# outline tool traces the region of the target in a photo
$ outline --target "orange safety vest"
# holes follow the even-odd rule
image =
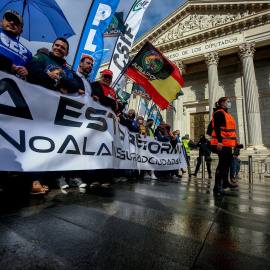
[[[215,113],[219,111],[222,111],[225,117],[226,125],[226,127],[220,127],[222,140],[222,145],[228,147],[236,147],[237,143],[236,132],[236,126],[234,118],[228,113],[221,109],[213,113],[213,117]],[[213,128],[211,136],[211,145],[218,145],[218,142],[214,128],[214,116],[212,119],[212,128]]]

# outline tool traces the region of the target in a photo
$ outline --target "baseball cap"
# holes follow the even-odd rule
[[[19,21],[23,26],[23,18],[17,11],[11,10],[7,10],[4,15],[4,18],[6,14],[11,14],[15,16],[19,19]]]
[[[105,69],[102,73],[102,75],[109,75],[113,77],[113,72],[111,70],[107,69]]]

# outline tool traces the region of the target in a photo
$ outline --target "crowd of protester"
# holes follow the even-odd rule
[[[2,18],[0,33],[3,41],[0,47],[0,70],[13,74],[22,79],[34,84],[40,85],[50,90],[61,92],[63,94],[87,95],[92,97],[94,101],[98,102],[104,106],[111,108],[117,115],[119,123],[127,127],[129,131],[143,135],[145,137],[150,136],[161,142],[170,142],[175,145],[179,140],[180,131],[173,135],[170,131],[170,125],[163,122],[154,130],[154,120],[149,117],[145,123],[144,116],[136,116],[135,109],[130,109],[126,114],[125,105],[116,96],[115,90],[110,86],[113,78],[113,72],[107,69],[103,71],[100,81],[90,83],[89,76],[93,68],[94,60],[91,56],[87,56],[81,59],[78,71],[71,70],[67,67],[65,58],[69,52],[69,42],[64,38],[57,38],[54,42],[50,51],[46,48],[40,48],[34,56],[24,45],[19,42],[18,38],[23,31],[23,18],[19,13],[13,10],[7,10]],[[25,172],[20,174],[29,181],[30,189],[30,193],[34,195],[44,195],[50,190],[49,186],[64,189],[74,186],[84,188],[88,185],[91,187],[100,186],[107,187],[110,183],[112,179],[115,182],[138,178],[153,180],[159,179],[155,175],[176,178],[180,178],[178,171],[164,172],[145,171],[112,169],[110,170],[70,171],[40,172]],[[0,172],[2,179],[7,177],[10,172]],[[44,179],[49,179],[48,185],[44,185]],[[17,52],[20,47],[20,53]]]
[[[33,57],[31,52],[17,40],[23,30],[23,17],[15,11],[8,10],[1,21],[1,26],[0,33],[8,42],[2,43],[0,47],[0,70],[13,74],[22,79],[26,80],[30,83],[40,85],[50,90],[61,92],[63,94],[87,95],[92,97],[94,101],[112,109],[116,113],[119,123],[128,128],[129,131],[137,133],[145,137],[149,136],[161,142],[170,142],[174,148],[178,142],[181,142],[179,129],[171,133],[170,123],[160,122],[156,128],[154,119],[149,118],[145,121],[144,116],[137,115],[134,109],[125,112],[126,105],[119,99],[117,99],[114,89],[110,86],[113,78],[113,72],[107,69],[103,71],[100,81],[90,83],[89,76],[93,68],[94,60],[91,56],[87,56],[81,59],[78,71],[70,70],[66,65],[65,57],[69,54],[69,42],[64,38],[57,38],[54,42],[50,51],[46,48],[40,48]],[[49,192],[50,187],[56,187],[62,189],[73,187],[85,188],[87,186],[93,187],[100,186],[104,187],[109,186],[111,182],[126,181],[130,179],[136,179],[155,180],[161,177],[170,178],[178,181],[182,176],[179,174],[180,170],[166,171],[147,171],[129,170],[111,169],[109,170],[95,170],[55,172],[29,172],[21,173],[30,183],[30,193],[36,195],[40,194],[44,195]],[[190,160],[190,147],[194,147],[194,143],[189,139],[189,135],[185,135],[182,139],[186,159],[188,166],[188,173],[191,177]],[[9,172],[1,172],[1,178],[6,178]],[[17,53],[17,48],[21,48],[21,54]],[[48,179],[47,185],[44,185],[44,179]],[[12,43],[12,47],[8,45]],[[182,173],[186,172],[182,169]]]

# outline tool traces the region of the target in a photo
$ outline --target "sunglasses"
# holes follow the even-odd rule
[[[103,75],[104,78],[109,79],[111,80],[112,78],[112,76],[108,75]]]
[[[11,14],[7,13],[9,14],[7,14],[4,16],[7,21],[9,22],[13,21],[14,25],[19,26],[21,23],[19,19],[15,16]]]

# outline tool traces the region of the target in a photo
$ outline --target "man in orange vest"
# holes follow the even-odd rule
[[[213,192],[219,194],[226,195],[227,193],[224,188],[235,188],[238,186],[229,183],[228,176],[229,169],[232,159],[232,147],[237,147],[236,126],[234,118],[226,111],[231,107],[231,103],[228,97],[222,97],[216,102],[213,115],[212,122],[212,129],[211,140],[212,152],[217,153],[219,157],[219,163],[216,169],[215,184]],[[221,185],[221,180],[223,180],[223,185]]]

